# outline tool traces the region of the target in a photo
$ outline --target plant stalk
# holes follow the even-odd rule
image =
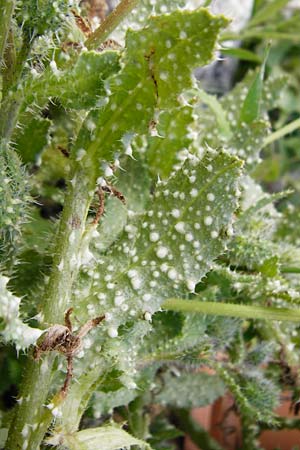
[[[60,223],[51,274],[45,290],[44,299],[42,303],[44,306],[41,312],[41,321],[45,327],[54,324],[63,323],[65,310],[70,305],[73,284],[81,264],[82,241],[86,230],[86,220],[96,181],[96,170],[88,164],[85,166],[75,162],[72,177],[64,203],[64,207]],[[25,449],[38,450],[41,443],[54,417],[53,413],[47,408],[46,404],[53,379],[55,355],[51,353],[42,357],[42,362],[37,362],[29,358],[26,368],[18,405],[15,411],[15,416],[12,420],[6,450]],[[124,0],[119,5],[100,27],[88,40],[86,46],[90,49],[96,48],[137,4],[137,0]],[[19,107],[6,106],[6,111],[12,111],[3,131],[3,135],[7,142],[10,137],[17,119]],[[63,401],[56,394],[55,399],[59,404]],[[96,381],[93,373],[92,384]]]
[[[300,128],[300,119],[296,119],[285,126],[267,136],[264,141],[263,144],[262,148],[264,148],[268,145],[280,139],[286,135],[291,133],[299,128]]]
[[[188,313],[198,313],[241,318],[246,319],[258,319],[282,321],[293,322],[300,322],[300,310],[296,309],[266,307],[254,305],[235,304],[215,302],[206,302],[186,300],[173,298],[165,301],[162,306],[166,310]]]
[[[220,42],[231,40],[242,40],[254,38],[259,38],[269,40],[275,39],[282,40],[288,40],[293,42],[298,43],[300,39],[299,33],[291,33],[269,30],[261,28],[253,28],[248,30],[247,30],[238,34],[233,32],[226,32],[222,34],[220,38]]]
[[[52,369],[54,361],[56,355],[52,354],[37,363],[30,355],[22,382],[22,390],[18,399],[15,414],[12,420],[5,449],[8,450],[25,449],[38,450],[45,433],[51,421],[52,417],[51,411],[45,407],[48,394],[48,388],[52,382],[54,373]],[[48,422],[40,421],[40,417],[45,413],[43,412],[48,412]]]
[[[94,50],[102,44],[116,27],[120,24],[125,17],[131,12],[134,7],[138,4],[139,0],[122,0],[118,5],[108,16],[101,24],[90,36],[85,43],[85,47],[90,50]]]
[[[280,269],[281,273],[298,273],[296,274],[300,273],[300,267],[281,267]]]

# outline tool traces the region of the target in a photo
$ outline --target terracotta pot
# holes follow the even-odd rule
[[[214,404],[201,408],[197,408],[191,411],[192,416],[201,426],[205,428],[216,441],[226,450],[234,450],[243,448],[240,420],[235,410],[232,396],[229,394],[217,400]],[[290,450],[296,445],[300,446],[300,430],[271,430],[262,432],[260,439],[260,444],[266,450],[273,450],[278,447],[281,450]],[[290,418],[296,418],[290,411],[291,395],[289,392],[284,392],[281,397],[281,406],[275,411],[279,416]],[[187,436],[185,444],[185,450],[201,450]]]

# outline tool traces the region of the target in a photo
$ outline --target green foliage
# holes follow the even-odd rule
[[[41,35],[49,31],[56,31],[65,18],[65,15],[69,9],[69,1],[65,0],[60,0],[55,2],[48,0],[18,0],[16,3],[16,18],[19,25],[23,27],[24,31],[28,36],[37,35]]]
[[[51,445],[63,445],[63,447],[72,450],[97,450],[99,447],[99,440],[101,443],[102,450],[117,450],[121,447],[130,448],[133,446],[137,446],[142,449],[151,450],[151,446],[131,436],[123,430],[115,426],[106,425],[100,428],[90,428],[87,430],[80,431],[72,435],[63,435],[63,434],[49,438],[46,442]]]
[[[105,80],[119,70],[118,59],[118,52],[107,50],[101,53],[97,53],[92,51],[86,51],[80,55],[73,66],[69,67],[64,70],[57,67],[55,60],[52,61],[47,69],[41,73],[37,73],[29,78],[25,87],[25,92],[24,107],[35,102],[41,106],[46,105],[50,98],[58,98],[61,103],[65,108],[84,109],[95,107],[100,100],[105,94]]]
[[[256,38],[224,53],[244,61],[235,86],[221,98],[207,93],[193,75],[194,69],[211,63],[220,42],[236,36],[224,31],[229,21],[223,16],[213,16],[206,8],[192,9],[192,2],[179,1],[122,0],[112,16],[88,37],[80,27],[79,6],[76,2],[19,1],[4,10],[0,0],[1,19],[0,42],[1,57],[0,154],[0,326],[4,352],[14,370],[1,390],[19,382],[19,365],[25,370],[18,389],[16,407],[5,415],[0,430],[0,442],[7,450],[40,448],[43,444],[58,448],[93,450],[116,450],[120,448],[175,449],[177,437],[187,430],[202,449],[219,449],[219,445],[189,418],[190,408],[208,405],[229,390],[233,396],[241,418],[246,445],[253,444],[262,425],[274,426],[280,389],[294,389],[297,396],[300,341],[298,337],[299,273],[299,164],[298,45],[293,36],[298,13],[283,23],[285,1],[259,2],[243,35]],[[256,40],[268,34],[295,40],[275,43],[266,57],[268,42]],[[63,325],[66,309],[72,308],[72,331]],[[7,344],[29,353],[18,362]],[[54,341],[44,346],[37,340],[46,328],[46,338],[54,334]],[[33,344],[46,349],[36,361]],[[119,42],[105,41],[108,33]],[[265,30],[267,17],[272,21]],[[252,63],[261,65],[253,70]]]
[[[127,311],[131,311],[131,316],[138,316],[142,314],[150,316],[159,309],[164,299],[174,296],[179,292],[192,292],[196,284],[210,268],[214,259],[222,253],[226,242],[226,230],[231,222],[233,213],[237,205],[235,196],[237,179],[240,173],[240,162],[222,152],[216,153],[209,151],[201,160],[192,155],[168,181],[159,183],[148,211],[134,226],[128,222],[125,228],[125,236],[108,250],[105,256],[101,258],[100,266],[93,267],[87,260],[88,274],[92,279],[95,272],[101,274],[93,283],[88,301],[95,314],[102,314],[109,309],[109,332],[113,333],[119,325],[127,320]],[[83,317],[87,299],[83,297],[77,300],[76,308]],[[100,267],[110,263],[109,278],[104,272],[102,277]],[[220,192],[220,178],[228,187],[227,191]],[[196,179],[202,179],[201,189],[193,187]],[[209,213],[203,216],[202,212],[205,205],[209,207]],[[196,213],[191,217],[191,210]]]
[[[1,329],[1,335],[6,342],[14,341],[17,350],[24,349],[35,343],[37,339],[43,332],[42,330],[30,327],[23,322],[19,316],[19,308],[21,299],[13,295],[7,288],[8,278],[1,275],[0,280],[0,287],[1,303],[0,307]]]
[[[187,11],[173,13],[168,16],[155,16],[150,19],[147,27],[138,31],[127,30],[126,39],[126,49],[121,60],[121,72],[110,79],[108,87],[109,98],[107,104],[100,111],[98,118],[93,111],[85,122],[87,128],[91,130],[90,124],[92,124],[92,137],[89,144],[90,131],[83,128],[75,146],[77,152],[83,149],[89,158],[93,156],[94,164],[98,165],[99,161],[112,158],[113,152],[125,151],[130,154],[130,139],[136,133],[146,133],[157,108],[162,109],[178,106],[178,95],[184,90],[191,86],[191,70],[197,66],[207,64],[212,58],[218,31],[228,23],[224,17],[212,17],[204,8],[192,13]],[[201,53],[197,50],[201,45]],[[85,163],[84,156],[81,164]],[[156,41],[155,36],[160,36]]]
[[[0,261],[3,263],[12,246],[17,238],[22,223],[26,220],[27,204],[30,199],[28,181],[28,177],[15,151],[9,147],[3,146],[0,151],[0,203],[1,207],[0,212]]]

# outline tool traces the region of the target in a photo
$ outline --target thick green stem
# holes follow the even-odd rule
[[[14,10],[15,4],[15,0],[0,0],[0,69],[3,65],[3,58],[4,54],[11,22],[11,18]]]
[[[85,43],[85,46],[90,50],[97,49],[108,37],[111,33],[133,9],[137,5],[140,0],[122,0],[119,4],[94,32],[90,36]]]
[[[194,301],[188,300],[177,299],[169,299],[163,303],[162,307],[167,310],[176,311],[187,313],[197,313],[227,316],[249,319],[259,319],[283,321],[294,322],[300,322],[300,310],[283,308],[266,307],[254,305],[233,304],[227,303]]]
[[[92,171],[89,172],[83,168],[75,169],[65,201],[57,240],[57,244],[50,278],[44,301],[44,321],[46,324],[61,323],[64,318],[64,313],[67,307],[70,306],[72,286],[78,272],[81,262],[80,253],[83,235],[86,228],[86,219],[91,199],[91,192],[93,192],[95,187],[95,180],[92,175]]]
[[[238,34],[237,33],[229,32],[222,33],[220,40],[222,42],[230,40],[243,40],[253,38],[258,38],[270,40],[270,39],[287,40],[298,43],[300,39],[299,33],[289,33],[281,32],[270,30],[263,28],[254,28],[247,30]]]
[[[16,413],[12,421],[6,445],[6,450],[28,449],[37,450],[51,421],[52,415],[50,410],[45,408],[49,387],[53,378],[53,373],[52,369],[55,355],[51,354],[40,362],[34,361],[30,356],[22,382],[22,389],[21,394],[18,399],[18,404],[16,408]],[[46,410],[49,416],[47,423],[39,420]]]
[[[299,274],[300,272],[300,267],[281,267],[280,269],[281,273],[289,273],[293,274],[291,273]]]
[[[80,255],[82,240],[86,224],[86,219],[95,181],[90,172],[76,164],[73,177],[66,198],[57,239],[57,243],[51,275],[45,291],[43,304],[45,305],[42,312],[44,324],[48,326],[55,323],[62,323],[64,319],[64,313],[70,302],[73,282],[77,274],[81,260]],[[17,406],[14,420],[11,425],[7,446],[7,450],[22,449],[26,443],[28,449],[37,450],[53,417],[50,411],[46,409],[45,405],[51,385],[52,379],[54,358],[52,354],[43,357],[43,362],[39,363],[29,358],[20,397],[25,400]]]

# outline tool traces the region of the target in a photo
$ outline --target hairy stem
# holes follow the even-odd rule
[[[67,307],[70,306],[72,285],[77,275],[80,264],[80,252],[83,235],[86,227],[86,219],[91,199],[90,192],[93,192],[95,185],[94,177],[83,168],[75,168],[68,192],[66,196],[58,234],[56,248],[51,275],[45,296],[44,319],[45,324],[63,323],[64,319],[64,313]]]
[[[172,298],[174,299],[169,299],[163,303],[162,307],[167,310],[189,313],[197,313],[227,316],[249,319],[259,319],[294,322],[300,322],[300,310],[283,308],[266,307],[254,305],[233,304],[227,303],[194,301],[178,299]]]
[[[52,369],[54,361],[55,355],[51,354],[41,361],[35,362],[31,356],[29,358],[22,382],[22,390],[18,400],[18,404],[16,408],[16,413],[13,418],[11,424],[6,445],[6,450],[27,449],[38,449],[41,441],[48,427],[52,417],[51,411],[45,408],[48,392],[48,388],[53,380],[53,373]],[[46,422],[39,420],[46,411],[48,415],[48,421]]]
[[[119,4],[94,32],[90,36],[85,42],[85,46],[90,50],[96,49],[99,45],[103,43],[111,33],[133,9],[137,5],[140,0],[122,0]]]

